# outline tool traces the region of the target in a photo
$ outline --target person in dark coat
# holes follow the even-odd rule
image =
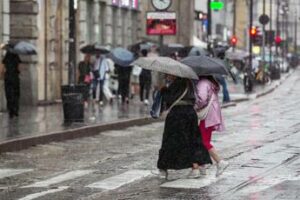
[[[194,171],[199,170],[199,166],[205,164],[211,164],[212,162],[210,157],[202,142],[201,135],[198,128],[198,120],[196,112],[194,109],[195,97],[193,86],[191,81],[183,78],[178,78],[171,76],[172,82],[168,87],[161,88],[162,102],[162,108],[166,110],[172,107],[166,117],[161,148],[160,147],[157,167],[160,172],[160,176],[167,178],[168,173],[168,169],[180,170],[192,167]],[[181,100],[174,106],[172,106],[176,100],[180,98],[186,89],[187,87],[187,92]],[[191,172],[188,178],[196,178],[200,176],[200,172],[195,176],[190,176]]]
[[[118,92],[121,96],[122,104],[127,103],[128,105],[129,101],[129,95],[130,77],[132,69],[132,67],[130,66],[126,66],[128,67],[121,66],[117,64],[115,64],[115,69],[116,73],[118,76],[118,81],[119,85]]]
[[[14,53],[12,53],[8,50],[2,62],[4,64],[5,70],[4,78],[5,88],[5,93],[7,101],[7,107],[9,114],[9,118],[18,117],[19,113],[19,109],[20,89],[20,80],[19,76],[20,72],[19,69],[19,65],[21,61],[18,55]]]
[[[78,82],[80,84],[84,84],[86,87],[83,98],[85,102],[85,104],[87,103],[89,96],[89,90],[92,79],[91,75],[93,64],[92,66],[91,60],[91,56],[88,54],[86,54],[83,61],[80,62],[78,66],[79,75]]]
[[[146,69],[142,69],[141,73],[139,77],[140,89],[140,101],[145,103],[145,105],[148,105],[149,103],[149,97],[152,81],[152,76],[151,71]],[[144,48],[141,52],[141,53],[143,57],[147,57],[148,51],[145,49]]]

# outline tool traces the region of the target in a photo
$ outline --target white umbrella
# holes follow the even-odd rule
[[[198,77],[196,73],[188,66],[168,57],[140,57],[140,58],[133,62],[132,65],[136,65],[141,67],[145,69],[156,71],[163,73],[172,75],[184,78],[194,79],[198,79]]]
[[[36,47],[32,44],[28,42],[22,41],[20,42],[19,42],[11,49],[10,50],[11,52],[22,55],[36,55],[37,53]]]

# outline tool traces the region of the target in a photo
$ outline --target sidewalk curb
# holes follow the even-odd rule
[[[153,119],[150,117],[139,118],[131,119],[115,122],[99,125],[92,125],[79,128],[72,129],[64,131],[54,132],[45,135],[33,136],[29,137],[10,140],[4,142],[0,142],[0,154],[6,152],[17,151],[21,150],[37,145],[42,144],[46,144],[52,142],[56,142],[84,137],[95,136],[102,132],[107,131],[114,130],[118,130],[126,128],[133,126],[139,126],[146,125],[151,123],[164,121],[161,119]],[[261,97],[266,95],[272,92],[284,82],[287,78],[291,76],[292,72],[291,72],[275,84],[268,89],[264,91],[257,94],[253,94],[246,97],[241,98],[233,100],[234,104],[226,105],[222,105],[222,108],[233,107],[231,106],[236,106],[236,103],[247,101]]]
[[[12,151],[17,151],[28,148],[35,145],[44,144],[52,142],[57,142],[72,139],[83,137],[93,136],[105,131],[114,130],[118,130],[133,126],[140,126],[148,124],[155,122],[162,121],[160,120],[155,120],[150,117],[146,117],[142,118],[139,118],[126,120],[115,122],[99,125],[95,125],[87,126],[79,128],[67,130],[66,131],[54,132],[44,135],[35,136],[29,137],[10,140],[0,143],[0,153]]]

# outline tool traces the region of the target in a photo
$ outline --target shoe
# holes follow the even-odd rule
[[[207,171],[205,167],[201,167],[200,170],[200,175],[204,176],[207,175]]]
[[[103,101],[100,101],[99,104],[101,106],[103,106]]]
[[[192,179],[199,178],[200,176],[200,170],[198,169],[192,169],[188,175],[187,174],[187,178]]]
[[[217,168],[216,175],[217,177],[221,175],[229,165],[230,164],[226,161],[222,160],[218,163],[217,164]]]
[[[145,101],[144,99],[144,104],[147,105],[149,105],[149,101],[146,99]]]

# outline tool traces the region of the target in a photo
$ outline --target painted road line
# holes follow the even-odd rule
[[[108,178],[98,182],[90,184],[91,185],[89,185],[85,187],[93,188],[109,190],[113,190],[122,186],[146,177],[152,175],[150,170],[131,170],[122,174]]]
[[[173,181],[167,182],[161,185],[159,186],[161,187],[166,188],[170,188],[189,189],[199,189],[206,186],[210,185],[216,182],[222,178],[232,175],[232,173],[230,172],[224,172],[220,177],[216,177],[215,174],[210,174],[201,178],[195,179],[180,179]]]
[[[33,171],[33,169],[0,169],[0,179],[8,177],[17,175],[28,172]]]
[[[18,200],[31,200],[44,196],[48,194],[54,193],[62,191],[66,189],[68,189],[68,187],[64,186],[63,187],[59,187],[55,189],[51,189],[46,191],[41,192],[28,195]]]
[[[59,183],[73,179],[86,175],[93,172],[93,170],[74,170],[76,171],[67,172],[69,173],[62,174],[46,180],[38,182],[35,183],[27,186],[22,187],[22,188],[39,187],[47,187],[51,185]]]

